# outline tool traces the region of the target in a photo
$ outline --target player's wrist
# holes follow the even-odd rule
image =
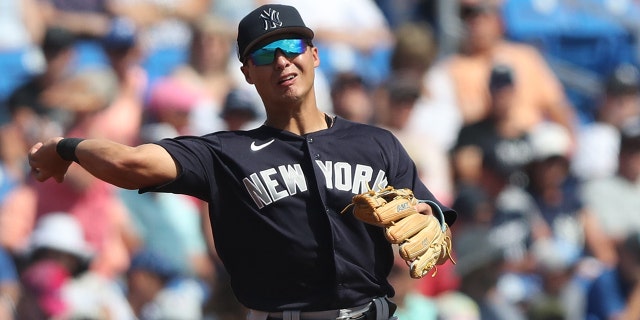
[[[76,151],[77,147],[81,142],[86,140],[81,138],[64,138],[56,144],[56,151],[61,158],[67,161],[73,161],[79,164],[79,160],[76,155]]]

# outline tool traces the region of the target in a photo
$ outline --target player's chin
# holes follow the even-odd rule
[[[297,88],[293,86],[291,87],[281,88],[283,89],[280,94],[280,97],[283,102],[293,102],[302,101],[304,96],[304,94]]]

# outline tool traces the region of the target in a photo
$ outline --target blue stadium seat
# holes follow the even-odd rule
[[[592,113],[601,90],[591,84],[598,85],[598,81],[575,86],[578,81],[570,78],[578,74],[589,74],[600,80],[621,62],[637,63],[636,38],[623,23],[624,19],[609,10],[605,6],[605,0],[584,0],[571,2],[555,0],[507,0],[503,8],[503,14],[507,37],[515,41],[528,43],[537,47],[550,63],[552,68],[564,84],[569,98],[577,109],[581,120],[586,123],[592,120]],[[640,8],[635,4],[634,11],[637,15]],[[554,68],[555,63],[561,64],[563,68]]]

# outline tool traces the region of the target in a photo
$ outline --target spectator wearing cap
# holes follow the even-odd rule
[[[220,116],[224,121],[226,125],[226,130],[243,130],[258,126],[257,120],[259,119],[258,107],[252,97],[250,93],[242,89],[233,89],[226,95]]]
[[[611,265],[615,264],[616,254],[611,241],[604,233],[597,218],[580,197],[580,182],[572,173],[569,167],[571,156],[573,151],[571,137],[564,127],[551,122],[543,122],[535,127],[529,135],[534,154],[532,161],[527,167],[527,173],[529,184],[527,189],[537,205],[549,232],[545,237],[536,239],[531,248],[535,269],[535,273],[539,280],[536,284],[534,293],[528,300],[527,314],[529,319],[584,319],[585,291],[582,281],[590,276],[580,266],[594,261],[598,264],[605,263]]]
[[[82,227],[76,218],[65,212],[50,212],[38,221],[30,239],[30,243],[26,257],[26,281],[35,295],[50,312],[62,313],[70,318],[77,317],[99,318],[110,315],[117,319],[134,319],[133,314],[122,292],[114,280],[105,277],[89,269],[89,265],[96,256],[96,251],[85,239],[85,235]]]
[[[569,166],[572,149],[572,143],[570,135],[564,127],[551,122],[543,122],[535,127],[529,134],[529,139],[533,148],[533,160],[527,167],[527,172],[529,183],[527,189],[535,201],[551,233],[550,238],[572,248],[583,255],[593,257],[606,264],[613,265],[616,259],[613,244],[605,233],[593,212],[585,205],[580,196],[580,182],[571,172]]]
[[[142,54],[136,27],[131,20],[123,17],[116,17],[112,19],[110,31],[101,38],[101,43],[106,55],[108,64],[106,68],[112,69],[117,80],[117,92],[108,106],[94,117],[94,121],[99,124],[95,130],[100,136],[109,138],[124,144],[133,144],[137,142],[143,115],[145,94],[148,87],[148,78],[146,72],[141,66]]]
[[[602,95],[599,104],[595,110],[594,121],[581,127],[577,136],[576,150],[572,159],[572,170],[579,178],[586,180],[605,177],[614,175],[617,169],[620,135],[620,131],[629,126],[633,126],[640,122],[640,71],[636,65],[625,63],[617,66],[604,81]]]
[[[605,271],[592,283],[588,289],[587,304],[586,310],[588,319],[598,320],[613,319],[636,319],[640,318],[640,280],[638,270],[640,270],[640,233],[636,232],[631,232],[617,246],[618,254],[620,258],[616,266]]]
[[[193,109],[205,99],[200,92],[189,86],[182,80],[175,77],[165,77],[156,81],[151,87],[148,105],[148,112],[151,125],[160,124],[168,127],[174,130],[174,134],[187,134],[191,132],[190,121],[190,116]]]
[[[499,64],[494,66],[485,83],[487,91],[491,92],[491,109],[487,117],[475,123],[464,125],[459,132],[456,142],[451,151],[453,175],[457,184],[477,184],[481,176],[483,167],[482,160],[490,158],[496,161],[497,167],[504,174],[517,178],[523,168],[532,158],[532,150],[527,138],[527,131],[514,123],[515,111],[520,108],[516,99],[515,92],[516,84],[520,79],[514,73],[510,66]]]

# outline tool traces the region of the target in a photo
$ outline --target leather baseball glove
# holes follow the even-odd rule
[[[417,200],[411,189],[397,189],[389,186],[382,190],[378,191],[371,190],[353,197],[350,205],[341,212],[346,212],[348,208],[352,207],[354,216],[364,222],[385,228],[385,237],[390,243],[398,245],[400,255],[410,267],[410,277],[415,278],[421,278],[428,273],[431,269],[436,268],[432,276],[436,274],[437,270],[436,265],[442,264],[448,260],[455,262],[451,257],[451,239],[447,232],[447,228],[442,211],[436,203],[428,200]],[[421,202],[429,204],[433,211],[433,215],[427,215],[419,213],[414,206]]]

